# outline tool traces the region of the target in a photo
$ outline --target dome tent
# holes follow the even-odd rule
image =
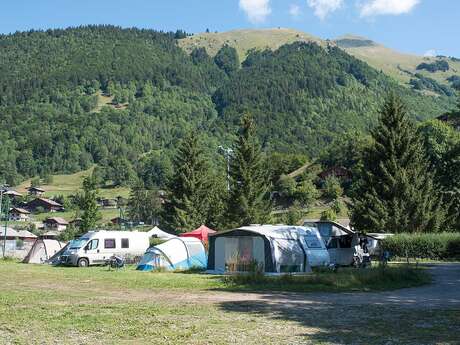
[[[150,271],[158,269],[173,270],[184,270],[192,268],[201,268],[205,269],[207,265],[207,260],[204,247],[201,241],[195,238],[173,238],[159,245],[149,248],[144,255],[137,267],[137,270],[146,271]]]
[[[52,239],[47,239],[41,238],[37,239],[29,252],[25,258],[24,257],[23,263],[33,263],[40,264],[47,263],[49,259],[53,257],[57,253],[61,251],[66,245],[65,243]]]

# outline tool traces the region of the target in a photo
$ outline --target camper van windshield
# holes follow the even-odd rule
[[[86,238],[79,238],[81,239],[72,240],[70,243],[69,248],[72,249],[79,249],[85,245],[88,241],[90,239]]]

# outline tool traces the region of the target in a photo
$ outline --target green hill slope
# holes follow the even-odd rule
[[[231,145],[234,131],[243,112],[252,112],[258,121],[259,135],[266,151],[296,152],[314,156],[336,136],[350,129],[366,130],[376,117],[376,110],[387,92],[392,91],[401,94],[410,107],[413,118],[424,119],[444,113],[451,108],[453,98],[444,96],[431,97],[402,87],[379,71],[338,49],[310,36],[284,29],[228,33],[237,41],[240,54],[253,45],[262,48],[267,46],[267,34],[271,39],[268,43],[271,50],[250,53],[240,66],[231,59],[232,53],[216,61],[203,51],[190,49],[190,55],[180,48],[174,34],[150,30],[124,29],[111,26],[90,26],[61,30],[33,31],[0,36],[0,159],[3,163],[0,178],[15,186],[25,178],[38,175],[72,173],[90,168],[94,163],[101,167],[105,178],[118,184],[128,184],[138,176],[148,184],[162,185],[165,179],[154,176],[158,171],[167,170],[179,139],[189,130],[197,131],[205,142],[212,164],[220,165],[217,147],[221,144]],[[211,37],[224,37],[211,48],[216,50],[230,39],[222,34],[205,34]],[[300,39],[305,42],[282,45]]]
[[[460,75],[460,60],[444,57],[426,57],[402,53],[391,49],[362,37],[347,35],[334,40],[335,44],[342,48],[348,53],[366,62],[377,70],[381,70],[388,75],[408,85],[414,74],[419,73],[423,75],[434,79],[438,82],[444,84],[448,84],[447,79],[454,75]],[[437,71],[433,73],[423,70],[417,70],[417,66],[423,63],[432,63],[438,61],[446,61],[450,67],[448,71]]]
[[[215,56],[218,51],[222,46],[227,45],[234,47],[237,51],[241,61],[245,59],[250,49],[267,49],[277,50],[281,45],[297,42],[314,42],[320,45],[325,45],[326,42],[318,38],[303,32],[291,29],[283,28],[276,29],[263,29],[255,30],[251,29],[241,30],[236,30],[219,33],[203,33],[190,36],[179,40],[179,46],[190,54],[194,48],[204,47],[211,56]]]
[[[189,53],[197,47],[204,47],[212,57],[225,44],[233,47],[238,51],[241,61],[245,58],[250,49],[267,49],[277,50],[281,45],[297,42],[315,42],[322,46],[337,45],[348,53],[365,62],[374,68],[382,71],[407,86],[416,73],[432,78],[441,84],[448,85],[447,78],[456,75],[460,75],[460,60],[446,57],[426,57],[402,53],[383,46],[364,37],[349,35],[343,36],[331,41],[321,39],[297,30],[282,28],[276,29],[237,30],[219,33],[201,33],[179,40],[179,46]],[[440,60],[448,62],[450,69],[445,72],[439,71],[432,73],[416,68],[422,63],[432,63]]]

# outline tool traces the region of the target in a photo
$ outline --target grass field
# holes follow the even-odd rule
[[[250,293],[242,296],[249,300],[242,302],[234,302],[232,297],[248,288],[230,285],[219,277],[195,274],[138,272],[130,268],[119,271],[110,271],[106,268],[76,269],[0,262],[0,316],[0,343],[5,344],[233,344],[330,344],[346,343],[363,344],[433,343],[433,339],[444,339],[447,345],[457,336],[450,331],[460,315],[459,311],[431,310],[420,316],[412,310],[374,306],[367,307],[318,305],[304,306],[300,309],[273,302],[262,302],[252,298]],[[437,320],[433,327],[419,327],[423,323],[431,325],[433,318]]]
[[[53,175],[52,182],[51,184],[44,184],[39,186],[45,190],[45,197],[50,197],[58,195],[62,195],[67,196],[75,193],[81,190],[82,183],[83,179],[91,174],[93,168],[72,174],[60,175]],[[128,197],[130,189],[126,187],[118,187],[114,188],[99,188],[99,196],[105,198],[116,198],[117,196]],[[18,186],[13,188],[21,193],[26,193],[27,188],[30,187],[31,179],[27,179]]]

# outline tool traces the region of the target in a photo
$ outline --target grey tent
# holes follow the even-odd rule
[[[329,264],[329,255],[317,229],[313,227],[292,226],[282,225],[277,226],[271,225],[257,225],[255,226],[247,226],[214,234],[209,237],[208,273],[244,272],[253,269],[256,263],[265,273],[310,272],[310,267],[317,266],[325,266]]]

